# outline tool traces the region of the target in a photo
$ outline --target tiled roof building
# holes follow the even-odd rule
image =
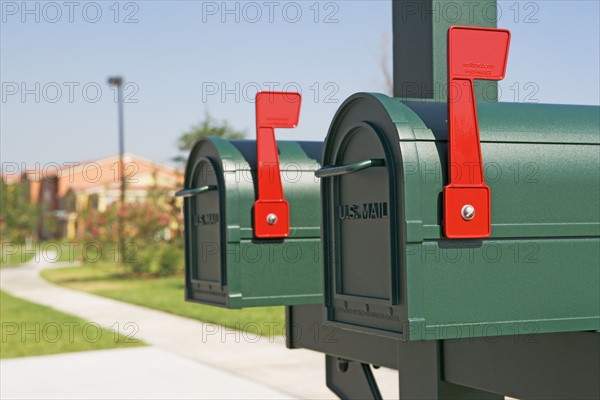
[[[28,186],[30,202],[40,204],[40,224],[38,232],[40,239],[61,238],[74,238],[78,228],[78,218],[82,211],[93,209],[103,212],[111,203],[120,201],[121,189],[119,155],[66,165],[62,168],[50,168],[39,171],[27,171],[19,180]],[[124,175],[126,179],[125,202],[143,202],[152,188],[160,187],[172,194],[182,186],[183,178],[182,172],[170,167],[159,164],[135,155],[125,153],[124,159]],[[58,226],[48,226],[49,216],[57,217]]]

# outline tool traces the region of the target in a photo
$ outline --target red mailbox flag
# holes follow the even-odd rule
[[[256,96],[257,152],[258,198],[254,205],[254,235],[259,238],[284,238],[288,236],[290,227],[289,216],[289,204],[284,198],[280,173],[278,150],[274,134],[274,128],[295,128],[298,123],[302,96],[298,93],[278,92],[259,92]]]
[[[480,238],[489,237],[491,233],[491,213],[490,188],[485,184],[481,151],[474,88],[474,79],[493,80],[502,80],[505,74],[510,40],[509,30],[486,28],[454,26],[448,30],[448,99],[449,147],[449,184],[444,187],[444,224],[445,235],[449,238]]]

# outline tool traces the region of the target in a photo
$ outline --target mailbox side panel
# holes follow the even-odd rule
[[[319,187],[313,172],[319,165],[317,160],[321,150],[321,143],[278,141],[282,187],[290,209],[290,235],[284,239],[258,239],[254,237],[253,206],[257,196],[257,178],[256,145],[255,141],[231,141],[233,145],[243,157],[241,162],[229,163],[227,178],[230,199],[227,203],[227,258],[230,308],[281,305],[314,304],[322,303],[322,285],[320,235]]]
[[[402,142],[403,153],[416,152],[420,164],[404,169],[413,173],[405,179],[410,189],[406,193],[418,193],[418,209],[414,200],[406,199],[407,219],[407,278],[409,282],[409,312],[411,339],[440,339],[590,330],[600,330],[600,121],[593,107],[498,104],[479,106],[482,154],[485,179],[491,190],[492,238],[483,240],[449,240],[443,237],[440,198],[445,184],[448,180],[447,133],[442,124],[445,106],[410,105],[426,123],[430,131],[417,131],[414,142]],[[459,173],[471,173],[466,168]]]
[[[409,281],[410,286],[419,290],[411,295],[411,338],[416,339],[511,335],[600,329],[600,244],[598,228],[600,219],[600,189],[597,176],[600,169],[600,153],[598,145],[586,144],[517,143],[482,143],[486,180],[492,192],[492,238],[483,240],[447,240],[441,235],[440,216],[435,210],[445,181],[445,169],[446,161],[445,143],[419,142],[417,147],[421,163],[416,171],[419,175],[422,225],[408,234],[407,261],[409,279],[418,271],[415,281]]]

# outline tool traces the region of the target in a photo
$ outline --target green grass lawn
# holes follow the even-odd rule
[[[46,270],[42,271],[42,276],[49,281],[60,285],[122,301],[144,306],[206,322],[213,323],[258,334],[266,335],[273,334],[281,337],[285,323],[285,314],[284,307],[267,307],[249,308],[238,310],[231,310],[188,302],[184,301],[184,277],[180,276],[160,278],[139,278],[123,276],[123,268],[113,264],[99,263],[93,265]]]
[[[19,265],[28,261],[32,259],[35,253],[34,251],[24,251],[24,244],[18,244],[12,243],[2,242],[2,251],[0,257],[0,267],[9,266],[14,266]]]
[[[36,259],[50,263],[87,261],[92,262],[99,260],[99,255],[101,252],[100,246],[94,243],[82,243],[81,242],[66,240],[34,242],[28,245],[2,242],[1,266],[14,266],[22,264],[31,260],[36,256]]]
[[[1,329],[0,358],[9,358],[52,354],[68,352],[119,348],[144,345],[144,343],[134,337],[129,338],[121,335],[112,330],[100,328],[97,324],[92,323],[71,315],[60,312],[48,307],[35,304],[14,297],[0,291],[0,319]]]
[[[82,257],[82,251],[90,254],[88,258],[96,257],[97,250],[92,246],[84,246],[74,241],[54,241],[34,242],[27,245],[21,244],[2,242],[2,252],[0,261],[2,266],[13,266],[25,263],[33,259],[36,254],[38,259],[52,263],[61,262],[71,262],[80,260]]]

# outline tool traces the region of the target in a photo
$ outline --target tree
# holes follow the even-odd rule
[[[0,221],[2,226],[1,235],[3,240],[20,243],[24,242],[26,238],[33,236],[38,220],[38,208],[29,201],[28,189],[25,183],[20,183],[8,184],[2,179],[0,182]]]
[[[188,154],[197,140],[209,136],[215,136],[230,139],[239,139],[245,137],[245,132],[241,131],[237,131],[228,125],[227,121],[217,121],[206,111],[203,121],[193,126],[179,137],[177,141],[177,148],[183,153],[173,158],[173,161],[184,163],[187,159]]]

